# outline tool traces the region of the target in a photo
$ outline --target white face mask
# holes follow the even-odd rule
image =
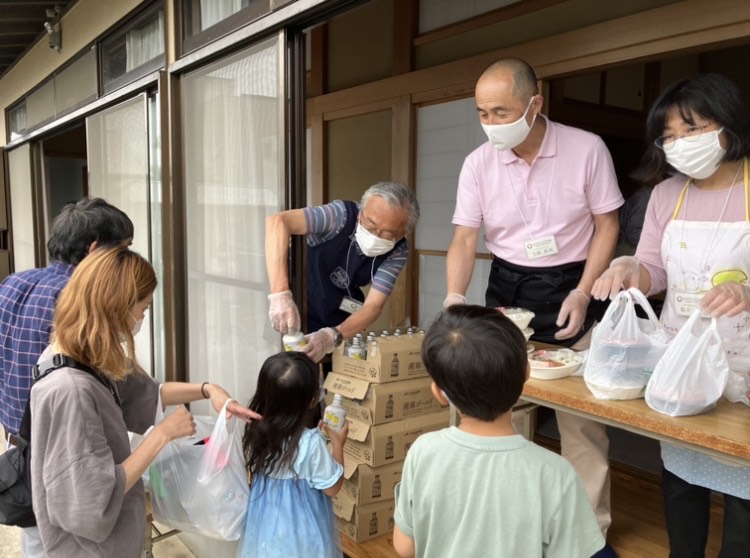
[[[726,152],[721,146],[719,140],[719,135],[723,128],[715,131],[708,132],[689,138],[679,138],[670,144],[664,145],[663,149],[668,163],[678,171],[694,179],[705,179],[712,175],[717,169]]]
[[[387,253],[393,249],[397,241],[384,239],[373,234],[368,231],[358,222],[355,234],[356,241],[360,249],[365,256],[374,257],[382,255]]]
[[[135,336],[140,330],[142,326],[143,322],[143,317],[139,320],[137,319],[129,312],[130,317],[135,321],[135,324],[132,330],[132,335]]]
[[[507,150],[512,149],[524,141],[528,135],[537,115],[534,115],[531,126],[527,123],[526,116],[532,104],[534,97],[532,97],[526,110],[520,119],[511,123],[494,125],[482,124],[482,127],[488,138],[490,143],[498,150]]]

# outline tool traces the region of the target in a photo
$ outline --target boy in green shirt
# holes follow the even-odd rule
[[[428,330],[422,346],[422,358],[433,381],[432,392],[441,403],[454,405],[461,418],[460,425],[420,436],[407,455],[401,482],[396,490],[394,545],[400,557],[466,558],[495,556],[513,558],[588,558],[601,549],[605,543],[580,480],[570,464],[561,457],[528,441],[514,431],[511,422],[511,408],[519,398],[529,373],[525,339],[520,330],[499,311],[481,306],[455,305],[443,311]]]

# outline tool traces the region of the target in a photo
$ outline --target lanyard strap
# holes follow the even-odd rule
[[[532,234],[531,229],[524,215],[521,205],[519,201],[517,192],[507,164],[503,164],[505,168],[507,177],[512,189],[513,196],[518,212],[522,219],[527,233],[531,241],[535,240],[535,236]],[[546,232],[548,218],[550,211],[551,198],[554,185],[557,157],[555,155],[552,165],[552,174],[549,183],[549,189],[547,199],[547,207],[544,213],[542,230]],[[537,191],[540,208],[542,200]],[[529,176],[532,171],[531,165],[529,165]],[[527,177],[527,186],[530,181]],[[522,193],[524,196],[525,189]],[[536,161],[536,157],[532,164]]]
[[[748,161],[747,157],[743,159],[744,175],[744,192],[746,216],[746,221],[750,221],[750,196],[748,186],[749,182]],[[689,177],[679,196],[678,201],[673,213],[672,220],[676,220],[687,193],[688,188],[693,179]],[[734,180],[731,186],[730,184],[730,196],[731,194],[731,189],[734,184]]]

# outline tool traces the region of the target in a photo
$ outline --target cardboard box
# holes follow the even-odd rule
[[[332,372],[327,375],[324,385],[327,391],[326,401],[329,405],[333,400],[333,393],[340,394],[344,397],[342,403],[349,417],[370,424],[380,424],[437,411],[441,409],[441,405],[432,394],[431,387],[432,381],[430,377],[380,384],[370,383],[362,379]]]
[[[333,353],[333,371],[362,379],[374,383],[383,383],[428,376],[421,358],[421,345],[423,336],[419,334],[409,336],[382,338],[377,338],[377,348],[368,347],[367,358],[363,360],[344,356],[344,345],[339,346]]]
[[[403,461],[409,448],[420,434],[448,427],[449,421],[449,412],[447,408],[437,412],[379,425],[372,425],[353,419],[349,419],[349,429],[348,438],[344,446],[344,453],[349,455],[359,462],[375,467]]]
[[[344,481],[341,491],[358,505],[393,499],[395,486],[401,480],[403,461],[375,468],[365,464],[359,463],[352,457],[345,453],[344,460]]]
[[[344,534],[359,543],[393,531],[394,525],[395,499],[364,505],[357,504],[345,494],[340,493],[333,500],[333,506],[339,530]]]

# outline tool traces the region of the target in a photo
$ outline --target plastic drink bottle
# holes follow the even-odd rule
[[[289,333],[284,335],[282,339],[284,347],[287,352],[294,351],[299,351],[307,344],[304,338],[304,334],[300,331],[297,332]]]
[[[338,432],[342,430],[346,422],[346,412],[342,405],[342,396],[339,394],[335,394],[334,397],[333,402],[325,408],[323,419],[324,423],[332,430]]]
[[[360,360],[366,360],[367,356],[367,349],[362,344],[360,338],[355,337],[351,345],[348,350],[348,356]]]

